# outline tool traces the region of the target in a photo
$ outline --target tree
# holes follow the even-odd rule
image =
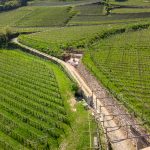
[[[106,15],[109,15],[111,12],[112,8],[108,3],[105,8],[106,12]]]
[[[106,13],[106,15],[109,15],[111,13],[112,7],[109,3],[109,0],[103,0],[103,3],[105,7]]]

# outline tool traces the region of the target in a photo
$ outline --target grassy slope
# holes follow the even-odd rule
[[[71,5],[76,4],[82,3],[85,2],[86,3],[87,2],[91,2],[91,0],[64,0],[66,1],[60,0],[32,0],[34,1],[29,1],[28,4],[34,5],[45,6],[46,4],[50,6],[53,6],[53,4],[58,5],[62,5],[66,4],[66,3]],[[92,1],[94,2],[95,0]]]
[[[74,7],[74,10],[77,11],[77,14],[70,20],[68,24],[71,25],[86,24],[87,21],[89,23],[87,24],[92,24],[94,22],[98,22],[101,20],[99,19],[104,13],[104,7],[102,5],[96,4],[92,4],[90,5],[86,5]]]
[[[123,29],[124,30],[129,27],[131,26],[129,25],[108,25],[102,26],[81,26],[71,27],[57,28],[51,29],[48,31],[36,33],[28,35],[23,35],[19,36],[19,41],[24,44],[44,52],[50,54],[54,56],[60,57],[65,51],[63,50],[83,49],[90,45],[94,42],[100,38],[104,36],[109,36],[109,34],[113,33],[117,30]],[[132,26],[137,25],[137,26],[139,25],[134,23],[130,25]],[[147,22],[143,22],[144,25]]]
[[[116,9],[112,10],[112,13],[120,13],[118,14],[122,13],[120,14],[133,13],[140,13],[138,14],[142,13],[145,13],[146,16],[146,13],[150,12],[150,8],[146,8],[142,9],[134,8],[135,9],[131,8],[122,8],[120,9]]]
[[[78,6],[73,9],[78,12],[69,22],[68,24],[71,25],[83,25],[98,24],[111,23],[122,22],[126,23],[132,21],[138,21],[143,19],[148,19],[150,16],[149,10],[148,8],[142,9],[132,9],[134,8],[129,9],[125,10],[126,9],[116,9],[112,10],[112,11],[111,15],[107,16],[105,15],[106,13],[105,9],[103,5],[95,4],[90,4],[92,5],[88,5]],[[120,4],[121,3],[122,5],[123,1],[122,3],[117,2]],[[127,11],[129,10],[129,14]]]
[[[81,148],[81,144],[85,150],[90,145],[84,145],[84,140],[87,141],[89,140],[89,135],[83,134],[81,136],[81,131],[82,131],[87,128],[88,124],[83,124],[83,123],[86,119],[88,114],[84,110],[81,105],[77,105],[77,112],[73,112],[73,116],[70,117],[74,120],[72,123],[73,128],[77,129],[74,135],[69,134],[67,141],[65,139],[64,143],[68,146],[66,146],[69,150],[77,148],[77,149]],[[21,8],[14,11],[19,11],[17,12],[12,11],[3,13],[3,15],[0,14],[0,20],[3,20],[3,22],[0,22],[0,26],[7,26],[5,25],[14,26],[18,25],[21,26],[29,26],[29,25],[33,26],[32,17],[36,18],[35,12],[42,12],[43,13],[40,17],[42,20],[42,16],[45,20],[46,14],[45,12],[38,9],[34,12],[30,9],[31,10],[27,10],[27,6],[24,10],[24,8],[20,11]],[[80,18],[77,17],[77,22],[75,19],[75,24],[92,24],[109,23],[114,23],[119,22],[118,19],[121,16],[109,17],[94,17],[89,16],[87,17],[84,16]],[[53,69],[55,70],[57,79],[59,84],[65,86],[60,86],[62,93],[62,94],[66,100],[67,100],[70,95],[69,92],[66,94],[65,90],[70,91],[70,87],[71,87],[70,81],[65,82],[66,77],[62,79],[62,73],[57,70],[55,65],[51,64],[51,67],[55,67]],[[64,36],[60,37],[60,41],[62,40],[65,44],[68,43],[67,40],[70,40],[70,35],[72,38],[71,34],[75,36],[76,33],[81,31],[81,29],[76,31],[76,29],[72,31],[70,32],[72,33],[68,33]],[[36,30],[47,30],[47,28],[38,28],[40,29],[35,28],[31,28],[25,29],[16,28],[14,29],[18,31],[23,30],[29,31]],[[37,22],[34,19],[34,26],[47,26],[47,22],[46,21],[43,25],[43,21],[41,20]],[[42,37],[38,42],[42,39],[42,41],[40,44],[44,41],[44,43],[47,35],[47,34],[44,35],[44,39],[42,33],[38,36],[42,35]],[[89,61],[89,64],[96,65],[88,58],[90,57],[85,57],[86,61]],[[105,78],[105,76],[99,72],[99,71],[96,67],[95,69],[97,73],[98,71],[99,73],[100,79],[101,77]],[[96,10],[96,14],[98,9],[91,9],[93,10],[88,14],[91,15]],[[59,33],[56,39],[56,37],[52,37],[53,42],[55,42],[58,37],[60,36]],[[129,21],[133,21],[133,18],[130,19],[122,20],[124,22]],[[81,8],[82,13],[87,14],[87,9],[86,12]],[[73,37],[78,39],[80,42],[81,36],[79,39],[78,38],[78,34],[77,36]],[[79,140],[76,137],[76,135],[80,135]],[[129,10],[118,10],[122,12],[123,11],[125,12]],[[23,20],[27,19],[28,20],[28,24]],[[142,9],[138,10],[136,8],[137,12],[142,11],[140,10]],[[134,19],[135,21],[139,21],[139,19]],[[57,33],[53,32],[53,31],[49,33],[55,33],[57,36]],[[68,111],[70,106],[67,106]],[[61,35],[63,35],[64,32],[60,32],[62,33]],[[72,130],[68,132],[72,133]],[[68,37],[65,39],[66,35]],[[77,128],[80,126],[82,128]],[[88,31],[88,28],[85,29]],[[131,1],[129,1],[130,3],[131,5]],[[84,30],[84,26],[82,29]],[[69,23],[72,24],[72,22]],[[49,36],[50,40],[51,40],[51,39]],[[76,122],[76,124],[73,123]],[[22,15],[24,14],[25,16]],[[73,44],[76,47],[75,45]]]
[[[90,51],[84,56],[83,61],[88,68],[98,79],[101,82],[120,100],[126,103],[128,108],[132,108],[136,113],[140,118],[143,110],[143,102],[146,102],[149,108],[149,84],[150,73],[148,68],[150,63],[148,59],[149,53],[150,44],[149,30],[144,31],[139,31],[132,33],[125,33],[121,35],[117,35],[104,40],[102,40],[97,43],[92,47],[92,51]],[[148,120],[148,126],[150,121],[148,108],[144,109],[144,118]]]
[[[135,0],[133,1],[133,0],[124,0],[124,1],[122,0],[123,2],[118,2],[116,0],[111,0],[109,2],[113,4],[117,4],[117,5],[129,5],[129,6],[132,6],[133,5],[133,6],[150,6],[150,1],[148,0],[143,1],[143,0]],[[119,0],[118,1],[119,1]],[[121,1],[121,0],[120,1]]]
[[[56,65],[52,64],[54,72],[55,72],[58,83],[61,86],[59,86],[61,93],[61,94],[65,100],[66,102],[67,100],[66,107],[67,105],[66,109],[70,115],[71,128],[72,129],[68,130],[68,135],[62,142],[60,146],[62,149],[62,147],[66,149],[67,150],[72,150],[85,149],[89,148],[90,144],[89,146],[90,140],[89,142],[90,137],[90,133],[88,132],[83,133],[85,132],[83,131],[91,131],[91,134],[92,141],[95,139],[93,139],[94,135],[92,133],[96,131],[96,124],[91,115],[91,113],[84,109],[84,108],[81,101],[81,103],[76,103],[71,109],[70,106],[70,101],[73,97],[74,100],[72,93],[72,84],[71,82],[62,71],[59,70],[61,69],[57,69],[55,68],[60,68]],[[91,125],[89,126],[89,121]],[[102,137],[104,136],[102,135],[101,135]],[[92,144],[94,143],[90,143]],[[74,111],[75,110],[77,111]]]
[[[0,26],[11,26],[35,27],[42,27],[59,26],[64,26],[68,20],[72,15],[72,14],[70,11],[71,8],[69,7],[31,7],[27,6],[29,7],[24,7],[14,10],[6,12],[0,13],[0,20],[4,20],[0,22]]]
[[[72,116],[74,121],[72,123],[72,130],[70,132],[72,133],[64,140],[65,141],[61,144],[64,145],[66,150],[73,150],[86,149],[90,149],[90,135],[91,137],[91,146],[93,146],[94,137],[96,132],[96,124],[93,117],[91,116],[91,112],[89,112],[85,111],[84,106],[83,108],[82,101],[81,103],[75,104],[76,111],[71,113],[73,114]],[[103,137],[103,135],[100,136]]]
[[[47,26],[45,27],[54,26],[64,26],[68,20],[72,15],[70,12],[71,7],[51,7],[53,8],[47,7],[39,7],[35,8],[34,6],[34,10],[30,13],[31,14],[26,16],[22,19],[20,20],[16,23],[16,26],[28,26],[33,27],[37,26],[38,27],[42,27]]]
[[[0,22],[0,26],[4,27],[5,26],[15,26],[15,23],[26,15],[27,15],[33,10],[31,9],[19,8],[11,11],[5,12],[0,13],[0,20],[3,20]]]
[[[69,7],[49,7],[45,5],[44,7],[36,6],[33,7],[31,6],[24,7],[11,11],[0,13],[0,20],[3,20],[0,24],[1,27],[7,26],[24,27],[43,27],[58,26],[62,26],[66,25],[67,22],[68,24],[69,25],[89,25],[93,24],[112,23],[121,22],[140,21],[144,19],[146,20],[150,17],[149,10],[147,9],[141,9],[135,9],[135,14],[133,9],[131,10],[130,8],[129,12],[131,13],[126,13],[127,10],[123,9],[117,9],[112,11],[112,15],[108,16],[104,16],[105,12],[103,6],[98,4],[92,4],[90,5],[86,5],[74,7],[74,11],[78,12],[77,13],[70,21],[70,19],[74,14]],[[117,13],[115,12],[120,11]]]
[[[19,37],[19,41],[29,46],[37,49],[41,51],[43,51],[52,55],[59,56],[63,49],[74,49],[81,48],[85,47],[88,42],[90,42],[101,33],[104,31],[105,31],[106,28],[102,26],[81,26],[79,27],[73,27],[57,28],[49,30],[49,31],[37,33],[29,35],[22,35]],[[110,28],[111,30],[111,27]]]

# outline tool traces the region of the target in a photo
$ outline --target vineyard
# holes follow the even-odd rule
[[[141,149],[150,146],[150,0],[46,0],[2,0],[1,4],[0,23],[0,127],[0,150],[104,150],[121,150],[130,150]],[[11,5],[17,2],[11,9],[7,4]],[[2,4],[7,8],[2,10]]]
[[[107,25],[103,26],[85,26],[69,27],[59,28],[55,28],[47,29],[49,30],[43,32],[35,33],[28,35],[23,35],[19,36],[19,41],[24,44],[39,50],[40,51],[41,51],[54,56],[61,57],[65,51],[79,50],[83,50],[93,43],[101,38],[103,38],[116,33],[124,32],[129,29],[133,31],[135,27],[135,30],[141,27],[142,28],[147,27],[148,24],[149,26],[149,22],[143,22],[143,24],[134,24],[134,23],[130,25],[115,25],[111,26]]]
[[[74,7],[74,9],[77,13],[69,22],[68,24],[71,25],[88,24],[93,24],[95,22],[100,22],[101,20],[101,16],[105,15],[104,14],[104,6],[100,4],[89,4],[91,5],[86,5]]]
[[[150,16],[150,9],[148,8],[140,8],[142,9],[134,8],[121,8],[117,9],[117,8],[111,10],[110,16],[109,14],[107,17],[106,13],[105,6],[99,3],[93,3],[95,4],[84,5],[75,7],[74,10],[78,12],[77,13],[69,22],[68,25],[91,25],[89,24],[96,25],[109,23],[113,23],[115,24],[121,22],[125,23],[134,21],[138,21],[137,22],[144,19],[144,20],[149,18]],[[111,5],[111,0],[110,3]]]
[[[50,7],[47,3],[43,6],[38,5],[36,6],[29,6],[23,7],[10,11],[8,11],[0,13],[0,20],[4,20],[0,22],[0,27],[8,26],[13,27],[20,27],[24,28],[29,27],[48,27],[61,26],[70,25],[68,26],[77,25],[96,25],[112,23],[117,23],[115,22],[122,23],[133,22],[133,21],[137,22],[139,21],[146,20],[150,17],[149,8],[139,8],[141,9],[135,8],[130,8],[113,9],[111,15],[107,16],[106,15],[106,11],[104,5],[98,3],[82,5],[81,6],[70,4],[70,6],[62,6],[56,5],[50,4]],[[33,3],[45,3],[43,2],[37,1],[33,1]],[[59,4],[61,2],[55,2]],[[54,2],[49,2],[52,3]]]
[[[150,1],[149,0],[145,1],[141,0],[133,0],[135,1],[131,0],[126,0],[128,1],[124,0],[119,0],[121,1],[117,0],[111,0],[109,2],[112,4],[119,5],[123,5],[127,6],[125,5],[130,6],[150,6]]]
[[[52,63],[41,60],[36,57],[31,56],[17,50],[8,50],[0,50],[0,61],[1,65],[0,82],[0,97],[1,101],[0,106],[0,148],[9,150],[28,149],[57,149],[63,142],[63,140],[67,140],[67,149],[69,150],[81,148],[82,149],[86,149],[90,145],[89,136],[93,139],[94,135],[90,135],[90,132],[85,132],[88,128],[89,121],[91,125],[90,129],[92,133],[95,131],[96,127],[95,121],[93,119],[83,107],[81,104],[77,104],[76,108],[76,112],[72,112],[68,103],[69,98],[72,90],[72,83],[60,69],[58,66]]]
[[[122,102],[128,107],[131,112],[135,111],[136,116],[137,116],[141,119],[146,121],[147,124],[150,128],[150,103],[149,99],[150,93],[150,62],[149,58],[150,38],[150,29],[139,31],[133,32],[129,32],[125,33],[108,38],[104,40],[101,40],[94,44],[85,56],[83,60],[85,65],[89,68],[100,81]]]
[[[132,14],[132,13],[136,14],[137,12],[137,14],[144,13],[146,16],[150,11],[150,9],[148,8],[140,8],[142,9],[138,8],[133,8],[135,9],[131,8],[133,9],[129,8],[124,8],[120,9],[113,9],[112,12],[113,13],[119,14],[117,13],[122,14],[127,14],[128,13]]]
[[[37,33],[29,35],[22,35],[19,39],[23,44],[28,45],[46,53],[56,56],[59,52],[63,53],[67,50],[80,49],[87,49],[90,45],[91,49],[89,52],[85,50],[85,56],[83,60],[85,64],[89,67],[90,65],[93,66],[92,71],[95,65],[99,69],[95,74],[104,84],[107,88],[118,96],[119,94],[119,99],[125,101],[130,108],[136,112],[136,116],[139,116],[149,121],[149,111],[145,110],[143,113],[143,107],[145,106],[145,102],[148,102],[149,96],[149,82],[147,82],[149,79],[148,73],[149,74],[148,54],[149,46],[149,29],[141,31],[135,31],[141,28],[146,28],[150,25],[147,22],[144,26],[136,24],[131,25],[116,25],[109,29],[105,26],[100,26],[74,27],[59,29],[50,29],[49,31]],[[117,34],[116,36],[108,37],[112,34],[119,33],[126,32],[122,34]],[[103,79],[101,79],[101,75],[99,78],[99,73],[105,75],[102,75]],[[138,101],[135,106],[135,100]],[[132,39],[129,42],[128,39]],[[142,47],[143,51],[140,51]],[[89,63],[92,61],[92,64]],[[56,50],[56,52],[53,51]]]
[[[0,136],[0,145],[7,149],[7,147],[13,149],[19,149],[24,146],[28,148],[36,149],[36,147],[40,147],[42,149],[51,148],[55,146],[59,143],[60,139],[66,133],[65,129],[70,125],[64,105],[64,101],[61,96],[58,85],[57,80],[53,71],[45,65],[36,60],[26,56],[22,53],[16,51],[2,50],[0,52],[1,73],[0,74],[0,96],[1,100],[0,107],[0,133],[4,136]],[[13,142],[16,146],[12,145]]]
[[[61,56],[61,55],[63,52],[63,50],[70,50],[79,48],[83,48],[89,41],[93,39],[94,35],[97,36],[97,34],[103,32],[103,26],[93,26],[89,27],[72,27],[66,28],[68,27],[62,28],[57,28],[51,29],[47,31],[33,34],[27,35],[22,35],[18,38],[20,42],[29,46],[37,49],[46,53],[50,54],[54,56]]]

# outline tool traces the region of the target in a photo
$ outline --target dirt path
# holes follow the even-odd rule
[[[57,58],[51,56],[29,47],[22,44],[17,41],[17,38],[16,38],[11,41],[13,42],[28,50],[31,53],[35,55],[37,55],[44,58],[54,61],[61,65],[64,69],[69,75],[70,76],[76,81],[81,88],[84,93],[84,94],[87,98],[87,99],[91,100],[92,96],[93,98],[93,99],[95,107],[97,106],[97,112],[99,112],[99,106],[102,105],[100,106],[104,105],[101,100],[97,101],[97,104],[96,103],[96,98],[97,96],[94,92],[92,95],[92,89],[87,83],[81,76],[81,75],[74,67],[67,63]],[[115,150],[135,150],[136,148],[136,146],[132,143],[134,142],[130,140],[126,140],[121,142],[115,143],[113,143],[112,146],[114,149]],[[110,127],[114,127],[119,125],[116,122],[116,120],[112,119],[112,116],[108,116],[110,113],[109,109],[103,106],[102,111],[103,116],[100,116],[100,122],[101,120],[102,122],[104,115],[108,117],[104,119],[108,120],[110,121],[105,121],[105,126]],[[117,130],[114,132],[109,132],[108,134],[108,138],[109,136],[110,140],[118,140],[124,138],[126,138],[126,134],[125,134],[124,130],[120,129],[121,130]],[[103,92],[99,94],[102,96],[103,96],[105,92],[103,94]]]

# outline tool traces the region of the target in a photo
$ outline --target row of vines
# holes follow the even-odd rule
[[[94,44],[85,56],[83,60],[85,65],[89,68],[106,87],[121,101],[125,103],[128,108],[133,112],[134,111],[136,116],[145,121],[150,128],[150,108],[149,110],[150,104],[150,64],[149,54],[150,46],[150,29],[140,31],[123,33],[103,40],[101,40]]]
[[[0,138],[0,147],[3,147],[5,149],[18,149],[22,148],[27,149],[51,149],[58,146],[61,139],[66,133],[66,129],[70,124],[67,114],[65,110],[64,103],[60,93],[56,77],[52,69],[48,67],[43,63],[40,62],[35,59],[29,57],[20,52],[16,51],[8,50],[0,50],[0,64],[1,68],[0,77],[0,97],[1,101],[0,106],[0,135],[6,138]]]

